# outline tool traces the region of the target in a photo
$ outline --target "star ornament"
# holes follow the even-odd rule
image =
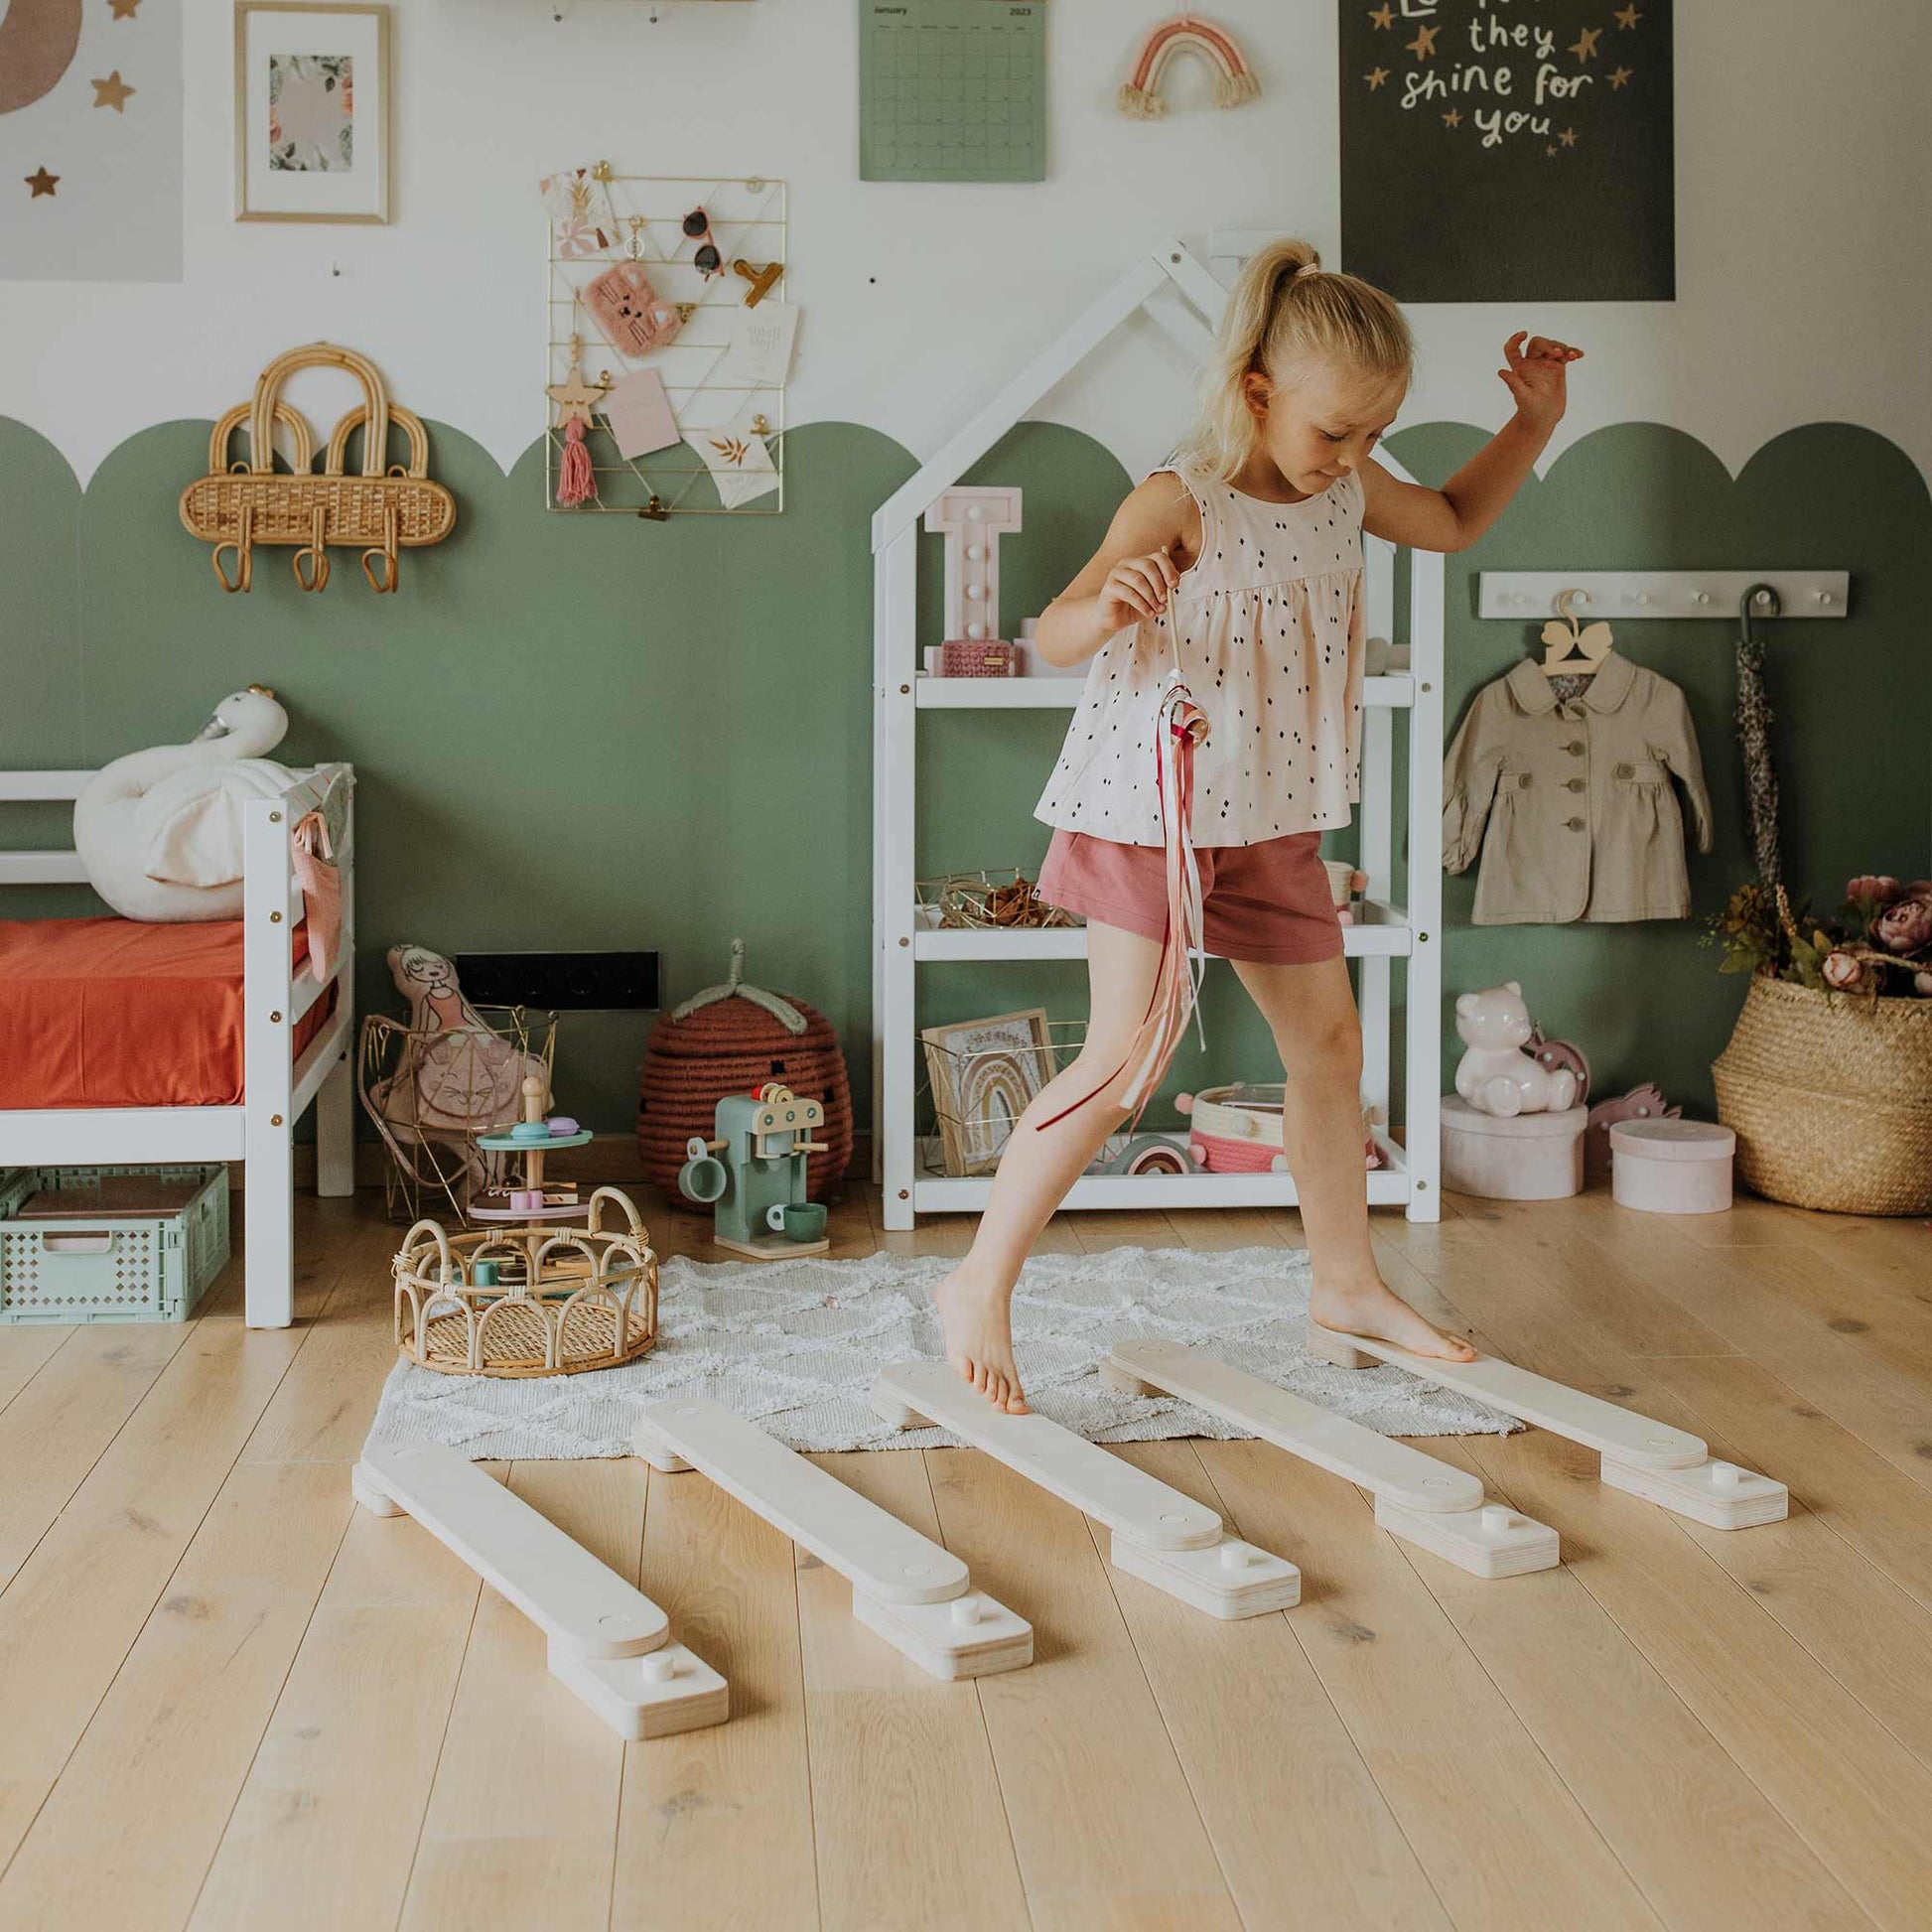
[[[1578,43],[1568,50],[1576,56],[1580,63],[1585,63],[1598,55],[1597,43],[1602,32],[1601,28],[1586,28],[1580,30],[1580,38]]]
[[[1620,30],[1633,31],[1643,16],[1634,4],[1626,6],[1614,15]]]
[[[1444,113],[1442,117],[1444,124],[1451,129],[1459,126],[1461,118],[1458,109],[1452,108]]]
[[[1574,128],[1566,128],[1561,133],[1559,138],[1564,148],[1573,147],[1577,144],[1579,137]]]
[[[1437,52],[1436,38],[1441,30],[1439,26],[1423,25],[1418,28],[1417,38],[1406,45],[1406,50],[1418,59],[1433,58]]]
[[[1379,67],[1364,76],[1371,91],[1376,90],[1389,78],[1389,69]]]
[[[142,0],[109,0],[112,18],[118,20],[134,18]]]
[[[579,370],[573,367],[570,378],[566,383],[549,385],[546,392],[560,410],[560,426],[575,420],[591,425],[594,408],[604,399],[601,389],[584,381]]]
[[[110,107],[118,113],[124,111],[125,101],[137,91],[134,87],[123,82],[118,69],[114,69],[106,79],[95,79],[90,82],[97,95],[93,104],[96,108]]]
[[[1613,90],[1619,90],[1628,83],[1632,76],[1634,70],[1620,67],[1608,77]]]
[[[1368,17],[1375,28],[1379,31],[1389,30],[1393,23],[1393,8],[1387,3],[1369,13]]]
[[[38,199],[44,196],[55,198],[57,185],[61,177],[51,174],[43,164],[36,174],[23,178],[31,190],[30,199]]]

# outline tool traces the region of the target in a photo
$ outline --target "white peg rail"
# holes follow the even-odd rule
[[[1848,615],[1851,576],[1845,571],[1765,571],[1757,572],[1720,571],[1694,572],[1484,572],[1479,575],[1478,610],[1480,618],[1532,620],[1557,616],[1557,600],[1564,592],[1577,592],[1572,608],[1580,620],[1722,619],[1736,623],[1741,598],[1755,586],[1766,585],[1778,594],[1781,619],[1838,619]],[[1752,615],[1770,619],[1769,607]]]
[[[693,1467],[852,1584],[854,1617],[935,1677],[951,1680],[1022,1668],[1033,1661],[1031,1624],[982,1593],[972,1592],[966,1564],[734,1412],[713,1400],[671,1398],[645,1407],[633,1439],[639,1453],[666,1474]]]
[[[1220,1515],[1039,1414],[1012,1415],[996,1409],[944,1362],[919,1361],[891,1365],[879,1374],[872,1396],[877,1414],[898,1427],[937,1424],[1110,1529],[1112,1563],[1118,1568],[1213,1616],[1231,1620],[1291,1606],[1300,1600],[1300,1571],[1291,1563],[1225,1535]]]
[[[874,1171],[889,1231],[911,1229],[918,1214],[983,1208],[991,1179],[943,1174],[918,1144],[918,968],[931,961],[1010,961],[1084,958],[1084,930],[966,933],[917,927],[914,856],[920,710],[1069,708],[1079,701],[1083,677],[940,678],[922,676],[916,614],[918,519],[1047,392],[1131,317],[1144,311],[1190,353],[1204,355],[1227,300],[1224,286],[1178,241],[1163,240],[1053,340],[875,513],[874,970],[873,1007]],[[1363,1096],[1379,1118],[1404,1122],[1405,1142],[1381,1141],[1384,1166],[1367,1176],[1370,1202],[1402,1206],[1412,1220],[1436,1220],[1440,1179],[1442,682],[1446,602],[1444,558],[1420,551],[1409,554],[1410,657],[1407,673],[1365,680],[1358,864],[1369,877],[1363,920],[1345,931],[1345,952],[1355,960],[1364,1042]],[[1197,1174],[1081,1176],[1064,1200],[1067,1209],[1295,1204],[1298,1192],[1289,1174]],[[1390,544],[1365,540],[1366,634],[1395,639],[1397,552]],[[1392,1106],[1393,960],[1405,962],[1406,1084],[1401,1106]],[[1409,755],[1406,794],[1394,791],[1396,717],[1406,717]],[[1407,854],[1407,904],[1393,898],[1396,854]],[[1384,452],[1377,460],[1399,478],[1408,474]]]
[[[409,1515],[546,1633],[549,1670],[626,1738],[642,1739],[715,1725],[728,1718],[729,1693],[724,1678],[671,1638],[665,1611],[477,1465],[442,1445],[375,1445],[367,1448],[350,1478],[356,1501],[377,1516]]]
[[[1599,1452],[1602,1481],[1715,1528],[1730,1530],[1783,1519],[1789,1511],[1786,1485],[1710,1456],[1701,1439],[1487,1355],[1465,1363],[1416,1355],[1374,1338],[1339,1333],[1310,1322],[1308,1332],[1310,1352],[1342,1368],[1361,1368],[1382,1361]]]
[[[1115,1345],[1101,1367],[1102,1381],[1124,1394],[1169,1394],[1246,1430],[1284,1450],[1372,1491],[1377,1525],[1486,1580],[1554,1567],[1560,1561],[1557,1532],[1500,1504],[1486,1502],[1480,1478],[1180,1343],[1148,1338]]]

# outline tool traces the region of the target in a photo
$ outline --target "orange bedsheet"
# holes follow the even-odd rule
[[[0,1109],[233,1105],[243,1096],[243,962],[241,922],[144,924],[111,917],[0,922]],[[334,1010],[335,986],[298,1027],[294,1049],[297,1056]],[[292,957],[298,964],[307,957],[306,926],[296,927]]]

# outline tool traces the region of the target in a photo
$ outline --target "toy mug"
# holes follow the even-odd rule
[[[703,1205],[712,1205],[722,1198],[728,1189],[730,1177],[726,1165],[709,1152],[707,1144],[701,1136],[691,1136],[686,1143],[687,1159],[679,1172],[678,1188],[688,1198]]]
[[[824,1235],[827,1219],[827,1207],[819,1203],[774,1204],[766,1210],[766,1223],[772,1230],[781,1232],[790,1240],[801,1242],[815,1241]]]

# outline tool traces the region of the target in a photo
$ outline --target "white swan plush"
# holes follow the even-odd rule
[[[122,757],[103,767],[77,795],[74,810],[74,843],[95,893],[123,917],[144,922],[228,920],[242,915],[242,832],[240,806],[244,799],[277,795],[301,774],[263,756],[281,742],[289,726],[286,712],[267,687],[252,686],[223,698],[202,730],[187,744],[157,747]]]

